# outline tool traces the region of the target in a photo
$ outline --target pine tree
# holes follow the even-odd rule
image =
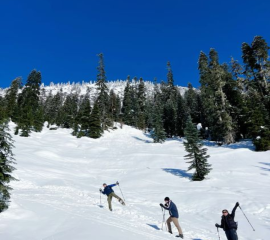
[[[121,101],[119,96],[114,93],[113,88],[110,92],[109,103],[109,111],[110,117],[114,122],[115,120],[115,122],[120,120],[119,115],[120,117],[121,107]]]
[[[61,89],[59,93],[58,91],[54,96],[50,93],[46,100],[44,104],[44,117],[45,121],[48,121],[48,127],[51,125],[55,124],[59,126],[61,123],[60,117],[61,118],[60,113],[63,103],[63,98]]]
[[[262,126],[261,127],[259,131],[257,131],[258,135],[258,136],[254,138],[253,142],[255,146],[257,152],[258,151],[266,151],[270,150],[270,129],[268,127]]]
[[[137,100],[138,108],[137,110],[138,114],[138,118],[137,125],[139,129],[145,129],[145,103],[146,99],[145,88],[144,82],[142,78],[140,78],[138,88]]]
[[[4,97],[0,96],[0,121],[6,118],[7,118],[7,109],[6,104],[7,106],[6,99]]]
[[[246,119],[247,119],[246,111],[246,107],[245,100],[243,92],[243,80],[240,76],[242,71],[241,65],[233,59],[231,59],[231,63],[230,68],[225,64],[221,65],[224,69],[225,75],[225,84],[223,90],[229,103],[227,108],[230,116],[231,116],[236,139],[237,141],[241,138],[246,137],[247,131]]]
[[[204,180],[206,175],[210,172],[211,168],[210,169],[211,165],[207,163],[207,158],[209,158],[209,155],[207,155],[207,149],[203,147],[202,141],[201,140],[199,136],[198,130],[196,128],[193,124],[191,118],[189,117],[186,124],[185,133],[186,140],[184,143],[185,149],[188,153],[185,157],[191,165],[189,166],[188,171],[194,169],[195,169],[195,171],[192,178],[193,181],[200,181]]]
[[[261,126],[268,128],[270,127],[270,97],[269,99],[270,91],[270,62],[268,59],[268,55],[269,47],[264,39],[260,36],[255,36],[251,45],[244,43],[242,45],[242,56],[244,64],[244,73],[245,79],[244,83],[245,91],[245,99],[246,105],[245,112],[247,117],[246,119],[246,123],[248,131],[247,135],[252,137],[255,143],[255,137],[261,135]]]
[[[60,111],[61,119],[61,123],[60,125],[65,128],[72,128],[76,122],[76,119],[78,111],[78,100],[79,102],[78,95],[76,94],[72,94],[72,93],[68,95],[67,96],[63,105]]]
[[[32,130],[38,132],[42,130],[43,124],[44,122],[42,114],[42,108],[39,100],[41,80],[41,73],[34,70],[29,74],[26,84],[23,89],[21,94],[19,94],[18,99],[18,114],[17,127],[14,133],[18,133],[19,129],[21,129],[21,136],[28,137],[31,131]]]
[[[216,141],[222,143],[228,144],[234,142],[234,136],[235,136],[231,117],[228,110],[228,102],[225,94],[223,90],[225,83],[226,73],[224,67],[221,66],[218,61],[218,54],[214,49],[210,49],[209,58],[209,63],[205,54],[201,52],[199,60],[200,79],[201,87],[201,96],[204,113],[204,117],[205,121],[204,126],[209,127],[211,135],[211,139]]]
[[[123,105],[122,107],[123,119],[124,123],[128,125],[132,125],[132,98],[131,91],[130,80],[130,76],[128,76],[127,79],[126,88],[125,86],[124,93]]]
[[[130,125],[135,127],[138,128],[139,121],[140,109],[138,95],[138,84],[137,77],[135,76],[132,81],[132,83],[130,86],[130,91],[131,103],[130,118],[131,120]]]
[[[154,104],[154,103],[153,99],[148,99],[146,100],[145,109],[145,122],[146,126],[145,131],[150,132],[153,128],[153,123],[154,107],[153,108]],[[161,118],[162,116],[162,114],[163,110],[161,113]],[[161,109],[163,109],[162,106]]]
[[[167,81],[169,90],[174,90],[174,82],[173,75],[170,62],[168,60],[167,65]]]
[[[75,121],[77,122],[74,124],[75,130],[74,128],[74,133],[78,132],[77,137],[88,136],[89,136],[90,126],[90,121],[91,109],[89,91],[84,97],[81,104]],[[77,130],[78,124],[80,125],[80,129],[79,131]]]
[[[89,137],[93,138],[97,138],[101,137],[103,130],[102,132],[100,117],[100,112],[99,108],[100,104],[96,101],[94,104],[93,109],[90,116],[89,122],[90,126]]]
[[[171,138],[176,135],[176,109],[174,103],[171,99],[169,99],[164,106],[163,116],[164,122],[164,127],[167,137]]]
[[[99,56],[99,65],[97,68],[98,72],[96,85],[97,85],[99,91],[98,100],[97,102],[101,105],[99,106],[100,112],[100,116],[101,120],[102,128],[103,131],[112,125],[112,119],[109,118],[108,111],[108,100],[109,102],[108,88],[106,84],[105,66],[104,63],[103,54],[101,53],[97,56]]]
[[[185,99],[181,96],[180,92],[177,96],[177,105],[176,122],[176,135],[180,137],[183,137],[184,135],[184,130],[185,126],[188,116],[188,108]]]
[[[17,103],[18,92],[22,87],[22,79],[19,77],[14,80],[13,80],[9,89],[8,89],[5,97],[7,105],[7,116],[16,122],[18,118],[17,110],[18,112]]]
[[[190,115],[195,124],[200,122],[200,110],[198,104],[198,99],[197,95],[198,95],[194,89],[191,83],[188,83],[188,89],[185,93],[184,97],[187,108],[188,113],[186,114],[189,115]],[[186,123],[186,118],[185,121]]]
[[[162,110],[162,108],[158,100],[155,104],[153,114],[153,130],[151,134],[152,139],[153,137],[154,143],[161,143],[165,141],[166,139],[166,133],[163,127]]]
[[[11,135],[7,132],[9,131],[8,126],[8,122],[6,121],[1,121],[0,124],[0,213],[8,208],[10,196],[10,191],[13,189],[7,184],[9,184],[11,180],[15,180],[15,178],[11,175],[14,170],[13,164],[15,164],[15,160],[13,156],[12,150],[13,146],[13,141]]]
[[[268,94],[269,79],[269,75],[270,67],[268,57],[268,51],[270,48],[267,44],[265,40],[260,36],[255,36],[251,45],[244,43],[242,45],[242,56],[245,66],[245,72],[244,72],[249,82],[249,86],[254,87],[258,90],[262,97]]]
[[[116,101],[115,116],[115,121],[120,122],[122,121],[121,106],[121,100],[118,94],[116,97]]]
[[[178,91],[174,85],[174,81],[171,66],[169,61],[167,64],[167,71],[168,69],[167,76],[167,85],[165,86],[161,86],[161,98],[164,103],[163,108],[163,112],[164,128],[167,135],[167,137],[172,137],[177,135],[177,129],[176,125],[177,115],[177,97]]]

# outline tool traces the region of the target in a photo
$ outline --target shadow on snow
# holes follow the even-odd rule
[[[162,168],[162,170],[168,173],[170,173],[174,175],[182,178],[186,178],[190,179],[192,178],[192,174],[191,173],[187,173],[187,172],[188,171],[179,169],[167,168]]]
[[[157,225],[153,224],[146,224],[149,226],[157,230],[161,230],[160,229]]]
[[[266,171],[270,171],[270,168],[263,167],[259,166],[255,166],[261,169],[262,170]],[[266,167],[270,167],[270,163],[260,162],[258,163],[261,164],[268,166]]]
[[[137,137],[133,136],[134,139],[147,143],[154,143],[152,141],[144,139]]]
[[[216,142],[205,140],[203,140],[203,142],[204,146],[215,147],[225,148],[234,149],[249,149],[253,151],[255,150],[255,148],[251,140],[244,140],[234,143],[226,145],[226,144],[219,146]]]

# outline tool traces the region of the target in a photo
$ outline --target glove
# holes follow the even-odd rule
[[[119,182],[117,180],[116,185],[119,185]]]
[[[165,207],[164,206],[161,202],[160,205],[161,207]]]
[[[100,192],[102,192],[102,189],[99,189]]]
[[[220,225],[216,223],[215,226],[216,227],[218,228],[219,226]]]
[[[168,207],[168,204],[166,202],[165,207]]]
[[[235,206],[238,207],[240,205],[238,201]]]

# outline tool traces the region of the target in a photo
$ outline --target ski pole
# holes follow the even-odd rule
[[[219,240],[220,240],[220,236],[218,226],[217,229]]]
[[[162,220],[162,227],[161,228],[163,232],[163,228],[164,218],[163,208],[161,207],[163,217]]]
[[[165,221],[166,217],[165,216],[166,212],[164,208],[164,222],[166,230],[167,231],[168,231],[167,224],[166,223],[166,219]]]
[[[120,185],[118,181],[117,180],[118,186],[119,188],[123,198],[124,202],[126,202],[124,196],[120,187]]]
[[[100,206],[101,204],[101,191],[100,193]]]
[[[247,220],[252,228],[253,230],[254,232],[255,230],[247,217],[240,206],[239,204],[239,207]]]

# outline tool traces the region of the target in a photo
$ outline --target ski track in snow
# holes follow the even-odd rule
[[[150,138],[142,132],[124,125],[124,128],[105,133],[103,137],[97,140],[85,138],[77,139],[70,135],[71,130],[61,129],[54,131],[44,130],[40,133],[32,133],[31,137],[25,138],[14,136],[16,149],[14,151],[17,161],[16,170],[13,175],[19,180],[11,184],[13,188],[10,209],[0,214],[0,237],[7,240],[31,239],[54,240],[112,239],[144,240],[148,239],[159,240],[174,238],[177,232],[172,223],[174,235],[168,234],[163,225],[164,231],[160,230],[162,223],[162,212],[159,205],[163,200],[165,196],[170,196],[178,207],[180,224],[186,240],[213,240],[218,238],[214,223],[220,222],[221,210],[227,207],[230,212],[237,200],[257,231],[253,232],[239,208],[236,213],[236,219],[239,223],[238,235],[240,240],[267,240],[270,233],[270,205],[268,201],[270,195],[267,190],[269,186],[270,168],[270,151],[261,153],[252,152],[250,143],[244,142],[224,147],[217,147],[208,142],[210,159],[213,169],[205,181],[201,182],[190,182],[192,172],[186,172],[188,165],[182,157],[186,154],[181,139],[170,140],[163,144],[154,144]],[[102,207],[100,207],[100,195],[98,190],[104,182],[110,184],[119,181],[126,201],[127,206],[122,206],[114,198],[113,203],[113,212],[108,211],[106,196],[102,195]],[[116,194],[122,197],[119,187],[114,187]],[[221,239],[225,239],[224,232],[220,230]]]

